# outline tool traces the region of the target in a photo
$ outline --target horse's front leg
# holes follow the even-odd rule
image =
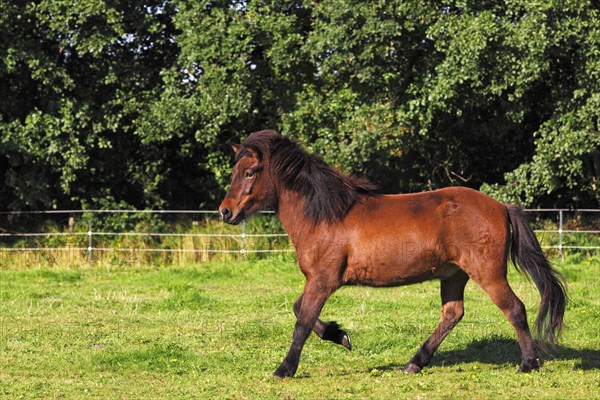
[[[301,352],[305,342],[314,326],[323,307],[326,301],[335,288],[321,283],[314,280],[307,280],[303,293],[300,300],[300,306],[298,312],[291,345],[287,354],[279,368],[274,372],[274,376],[281,378],[294,376],[298,366]]]
[[[352,351],[352,347],[349,335],[346,331],[342,330],[338,323],[334,321],[325,322],[317,318],[313,330],[321,339],[331,341],[341,345],[347,349]],[[300,296],[293,305],[293,310],[296,317],[298,317],[300,310],[302,300],[302,296]]]

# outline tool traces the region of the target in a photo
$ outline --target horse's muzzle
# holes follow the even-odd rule
[[[220,208],[219,212],[220,216],[223,221],[228,222],[230,219],[232,214],[231,210],[227,207],[222,207],[224,208]]]
[[[219,209],[219,214],[222,220],[223,221],[229,224],[236,225],[240,223],[243,219],[243,212],[238,212],[236,213],[229,208],[230,207],[224,206],[222,205]]]

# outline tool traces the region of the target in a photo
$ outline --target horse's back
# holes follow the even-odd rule
[[[451,187],[433,191],[411,194],[385,195],[369,198],[363,203],[355,207],[353,221],[362,224],[367,230],[371,224],[379,231],[386,231],[384,227],[409,229],[419,234],[434,234],[441,229],[448,230],[461,230],[466,233],[479,230],[479,228],[493,225],[505,230],[508,219],[505,206],[494,199],[481,192],[472,189],[461,187]]]

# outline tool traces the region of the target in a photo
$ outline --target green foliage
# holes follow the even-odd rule
[[[302,140],[308,148],[343,169],[371,178],[386,192],[407,192],[458,184],[483,189],[501,199],[527,205],[597,207],[599,202],[600,153],[598,119],[600,84],[600,12],[594,1],[563,1],[487,2],[389,1],[363,2],[354,0],[310,1],[159,0],[118,2],[110,0],[40,0],[33,2],[0,0],[0,22],[3,29],[0,54],[0,209],[24,209],[78,207],[188,208],[216,206],[229,180],[230,156],[228,142],[241,140],[251,131],[273,127]]]
[[[79,206],[84,201],[95,207],[97,200],[108,196],[140,206],[159,206],[165,204],[155,190],[159,166],[164,163],[151,146],[145,148],[137,136],[134,122],[149,101],[161,92],[159,83],[161,71],[173,63],[179,51],[173,40],[176,31],[171,20],[174,8],[162,1],[136,1],[124,3],[98,0],[72,1],[43,0],[36,2],[2,1],[2,27],[9,26],[0,49],[0,102],[1,162],[5,169],[2,208],[25,208]]]
[[[557,121],[551,120],[544,124],[538,132],[539,136],[536,141],[536,151],[532,161],[521,165],[513,171],[506,174],[507,186],[494,185],[482,188],[504,202],[521,202],[526,205],[547,204],[553,201],[576,208],[577,204],[600,204],[600,136],[598,124],[600,120],[600,91],[593,94],[583,106],[576,111],[565,113]]]

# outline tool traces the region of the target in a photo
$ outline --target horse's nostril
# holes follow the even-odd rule
[[[226,207],[222,209],[221,210],[220,212],[222,220],[225,221],[229,220],[229,219],[231,216],[231,210],[228,208]]]

